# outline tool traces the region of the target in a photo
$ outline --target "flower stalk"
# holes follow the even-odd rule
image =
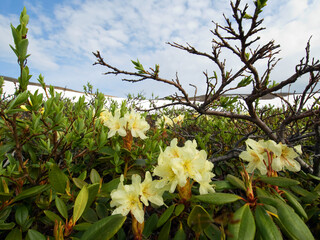
[[[141,240],[143,239],[143,235],[142,235],[144,227],[144,222],[140,223],[134,216],[135,215],[131,214],[132,218],[132,230],[134,235],[134,239],[137,240]]]

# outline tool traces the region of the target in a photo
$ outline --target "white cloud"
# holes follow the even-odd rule
[[[155,63],[160,64],[160,75],[169,79],[174,78],[177,70],[182,84],[193,94],[193,88],[188,87],[189,83],[197,85],[200,93],[204,91],[204,78],[202,72],[208,69],[209,75],[215,69],[214,64],[206,59],[191,55],[166,45],[165,42],[189,43],[202,51],[210,52],[212,35],[209,30],[213,28],[212,20],[224,25],[222,12],[231,17],[231,13],[228,1],[222,0],[180,0],[172,1],[166,0],[158,1],[152,0],[148,1],[138,0],[129,1],[91,0],[64,1],[55,5],[54,9],[44,11],[46,5],[36,5],[40,2],[27,5],[27,9],[31,16],[29,27],[30,49],[31,56],[29,60],[30,67],[34,72],[43,74],[48,83],[81,90],[87,79],[106,94],[121,96],[131,92],[135,93],[143,91],[149,95],[153,92],[162,96],[172,94],[175,90],[164,85],[149,82],[136,84],[126,83],[119,81],[119,77],[102,75],[107,69],[91,65],[95,60],[91,52],[99,50],[107,62],[120,68],[134,70],[130,60],[138,58],[147,67],[153,67]],[[316,44],[320,39],[319,33],[320,19],[316,17],[320,11],[320,1],[294,0],[287,1],[269,1],[263,13],[265,20],[263,25],[267,27],[266,31],[261,32],[263,42],[274,39],[281,44],[282,51],[280,57],[286,58],[279,63],[279,67],[275,72],[275,78],[282,77],[283,72],[292,72],[294,66],[304,54],[304,48],[310,35],[313,35],[312,42],[313,56],[320,56],[320,49]],[[13,16],[0,16],[0,34],[5,37],[0,38],[0,61],[14,61],[14,57],[7,46],[11,39],[11,35],[8,23],[13,20]],[[237,68],[237,63],[228,53],[222,56],[228,57],[227,68]],[[249,7],[252,11],[252,2]],[[14,18],[18,19],[18,13]]]

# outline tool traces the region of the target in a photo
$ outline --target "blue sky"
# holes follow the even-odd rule
[[[164,0],[160,1],[152,0],[60,0],[56,1],[38,0],[0,0],[0,75],[18,77],[19,70],[14,54],[8,45],[13,43],[10,30],[10,23],[16,26],[23,6],[27,6],[27,11],[30,16],[28,37],[30,42],[28,64],[33,76],[31,81],[35,82],[40,72],[45,78],[45,83],[82,91],[84,85],[89,82],[105,94],[122,97],[129,93],[143,93],[149,96],[153,93],[160,96],[164,96],[174,93],[174,89],[162,84],[151,82],[133,84],[120,81],[119,77],[102,75],[107,70],[99,66],[93,66],[95,59],[91,52],[99,50],[107,62],[119,68],[135,71],[131,61],[138,58],[145,68],[152,67],[156,64],[160,64],[160,76],[170,79],[174,79],[177,71],[181,83],[193,95],[193,88],[189,86],[190,83],[198,86],[198,93],[203,93],[205,89],[205,81],[202,72],[207,70],[209,74],[216,70],[213,63],[199,57],[191,55],[169,46],[165,42],[189,43],[202,51],[210,52],[212,35],[209,30],[213,28],[212,20],[219,23],[223,23],[222,12],[231,17],[229,1],[223,0]],[[307,40],[312,35],[311,55],[319,58],[320,54],[320,20],[318,16],[320,11],[320,0],[269,0],[268,5],[262,14],[265,19],[263,26],[268,29],[261,33],[261,44],[273,39],[281,45],[280,61],[272,76],[273,80],[279,81],[284,79],[294,72],[294,67],[304,55]],[[229,52],[223,55],[227,60],[227,68],[236,70],[238,63]],[[292,89],[299,89],[307,79],[301,79]],[[242,0],[247,3],[252,7],[252,1]],[[263,69],[263,62],[257,67]]]

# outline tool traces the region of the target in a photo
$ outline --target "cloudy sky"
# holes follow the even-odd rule
[[[177,72],[181,82],[192,95],[193,89],[189,84],[198,85],[198,92],[203,94],[205,81],[202,72],[207,70],[211,74],[215,69],[214,64],[200,57],[194,56],[169,46],[165,42],[177,42],[183,44],[187,42],[201,51],[210,52],[212,35],[209,30],[213,28],[212,20],[219,23],[224,24],[222,13],[231,16],[231,11],[227,0],[121,0],[57,0],[53,1],[39,0],[0,0],[0,75],[18,77],[19,69],[14,54],[8,45],[14,43],[11,36],[10,23],[17,27],[21,10],[25,5],[30,16],[28,37],[30,42],[28,64],[33,76],[31,81],[36,82],[37,76],[41,73],[45,78],[45,83],[81,91],[88,81],[97,89],[106,94],[122,97],[129,93],[143,93],[149,96],[153,93],[158,96],[165,96],[173,93],[174,89],[162,84],[152,82],[138,83],[134,84],[121,81],[119,77],[102,75],[107,70],[102,67],[91,65],[96,61],[92,53],[99,50],[106,61],[119,68],[135,71],[130,60],[138,59],[146,67],[152,67],[156,64],[160,64],[160,76],[169,79],[175,78]],[[320,59],[320,0],[270,0],[262,15],[265,20],[263,24],[267,29],[260,34],[262,38],[261,45],[272,39],[281,46],[280,61],[272,76],[272,80],[280,81],[294,73],[294,67],[304,55],[307,40],[312,34],[311,47],[311,56]],[[226,53],[227,67],[235,70],[238,66],[230,54]],[[302,79],[293,89],[299,90],[306,79]],[[249,12],[253,10],[252,1],[242,0],[250,5]]]

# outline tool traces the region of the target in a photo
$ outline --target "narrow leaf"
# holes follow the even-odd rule
[[[88,185],[88,183],[87,183],[83,180],[79,178],[72,178],[72,179],[74,183],[78,188],[82,189],[83,187]]]
[[[75,201],[73,213],[73,223],[75,224],[78,219],[80,218],[86,207],[88,200],[88,190],[86,186],[83,186],[83,187],[79,193]]]
[[[305,219],[308,219],[308,217],[304,209],[298,201],[290,192],[286,191],[284,191],[284,194],[286,198],[287,199],[290,206],[293,207],[293,208],[299,215]]]
[[[157,227],[158,217],[156,213],[155,213],[151,215],[146,221],[144,227],[143,234],[147,239]]]
[[[278,212],[278,216],[280,220],[291,235],[292,234],[296,239],[301,240],[306,240],[304,239],[313,240],[314,238],[309,229],[299,216],[297,215],[291,207],[284,203],[280,204],[279,204],[277,208]]]
[[[42,185],[38,186],[32,187],[22,192],[17,196],[13,199],[13,202],[15,202],[31,197],[35,196],[46,190],[51,186],[48,185]]]
[[[101,178],[98,172],[94,169],[92,169],[90,173],[90,179],[92,183],[100,183],[100,180]]]
[[[241,199],[240,197],[234,194],[224,193],[211,193],[209,194],[199,195],[195,197],[197,199],[203,202],[218,205],[220,205],[237,201],[237,200]]]
[[[33,229],[29,229],[27,235],[26,240],[46,240],[46,237],[42,234],[39,232]]]
[[[14,228],[15,227],[15,223],[13,222],[8,223],[0,222],[0,230],[9,230]]]
[[[187,222],[188,226],[193,229],[196,233],[201,233],[205,228],[209,226],[212,221],[212,220],[210,216],[206,210],[201,206],[200,205],[196,205],[191,211],[188,217]]]
[[[54,164],[50,169],[49,174],[49,181],[52,187],[56,192],[61,193],[65,193],[65,190],[68,179],[66,175],[62,172],[58,166]]]
[[[102,219],[95,223],[90,226],[87,231],[85,231],[81,238],[81,240],[107,240],[114,236],[119,230],[122,226],[126,219],[126,217],[121,215],[112,215]]]
[[[169,220],[162,228],[159,233],[158,240],[167,240],[169,239],[169,235],[171,227],[171,220]]]
[[[259,231],[263,240],[279,240],[283,239],[281,234],[279,230],[275,224],[272,219],[266,211],[262,206],[259,205],[256,207],[255,216],[257,228]]]
[[[23,225],[27,220],[29,218],[29,214],[28,210],[26,206],[22,205],[23,206],[18,207],[15,213],[15,219],[17,223],[21,226],[23,226]]]
[[[63,221],[60,216],[51,211],[47,210],[44,210],[44,214],[53,222],[55,222],[57,220],[59,222],[63,222]]]
[[[226,180],[230,182],[233,185],[245,191],[246,191],[246,188],[244,182],[240,179],[230,174],[228,174],[226,178]]]
[[[253,215],[249,207],[250,206],[246,204],[240,208],[235,212],[231,223],[229,223],[228,228],[228,229],[230,233],[230,240],[253,240],[255,236],[256,227]]]
[[[263,182],[276,186],[283,187],[294,186],[300,184],[300,182],[296,180],[288,178],[282,177],[273,177],[261,176],[260,179]]]
[[[20,229],[16,227],[17,228],[15,228],[11,231],[9,233],[6,237],[5,240],[22,240],[22,231]]]
[[[163,225],[171,216],[174,210],[175,206],[176,205],[171,205],[170,207],[166,209],[164,213],[163,213],[159,219],[158,224],[157,222],[157,227],[159,227]]]
[[[66,219],[68,218],[67,207],[65,203],[57,196],[56,196],[55,200],[55,204],[60,214]]]

